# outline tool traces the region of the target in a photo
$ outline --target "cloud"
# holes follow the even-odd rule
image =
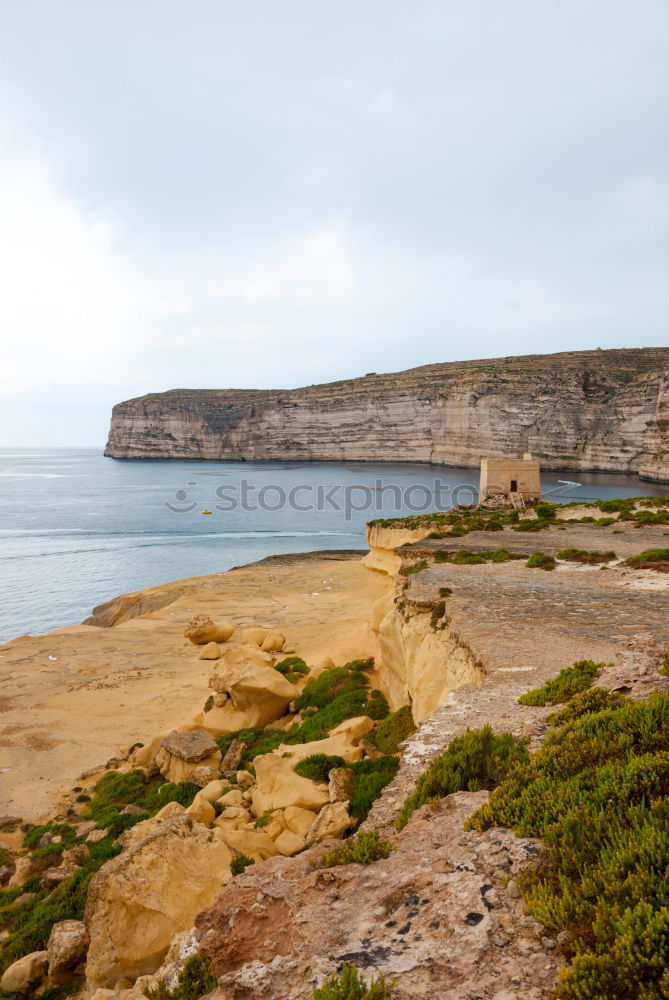
[[[564,330],[584,332],[599,329],[621,310],[613,295],[578,294],[557,280],[474,254],[396,246],[343,216],[320,217],[285,231],[183,252],[165,248],[133,229],[115,206],[91,206],[71,193],[63,160],[28,130],[23,116],[0,104],[0,227],[2,231],[0,317],[4,346],[0,378],[2,439],[6,444],[103,443],[112,403],[133,395],[176,387],[288,387],[444,360],[565,349]],[[643,189],[636,197],[652,202],[655,191]]]

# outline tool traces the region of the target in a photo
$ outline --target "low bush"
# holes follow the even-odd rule
[[[589,660],[577,661],[571,668],[563,668],[558,675],[539,688],[530,691],[520,696],[518,703],[529,706],[544,706],[548,704],[561,704],[567,701],[575,695],[589,688],[598,676],[605,663],[596,664]]]
[[[533,508],[539,520],[555,519],[559,505],[546,503],[538,503]]]
[[[595,565],[611,561],[616,558],[616,553],[610,550],[605,552],[593,551],[589,551],[576,548],[564,548],[557,553],[557,559],[588,565]]]
[[[290,656],[285,658],[275,665],[274,669],[285,676],[293,674],[300,676],[305,676],[309,674],[309,668],[304,660],[298,656]]]
[[[123,774],[111,771],[104,775],[97,785],[91,802],[89,814],[99,827],[106,829],[115,836],[159,811],[166,803],[174,801],[186,807],[190,805],[199,790],[198,786],[191,782],[168,783],[160,779],[148,779],[142,771],[136,770]],[[123,807],[130,804],[137,806],[143,810],[143,814],[133,815],[120,815]]]
[[[357,659],[350,661],[345,664],[345,669],[360,672],[373,670],[375,661],[373,655],[372,657]]]
[[[388,703],[384,695],[378,690],[374,689],[370,692],[366,703],[363,709],[363,713],[376,721],[380,721],[384,719],[389,715],[390,711]]]
[[[230,867],[232,876],[236,876],[242,874],[245,869],[255,863],[253,859],[245,855],[241,854],[236,856],[232,859]]]
[[[333,972],[324,982],[322,988],[314,988],[312,995],[312,1000],[387,1000],[391,995],[394,979],[387,983],[381,972],[378,979],[372,977],[368,986],[362,979],[356,966],[344,963],[340,973]]]
[[[302,777],[319,782],[327,782],[329,777],[329,772],[334,768],[345,767],[346,763],[341,756],[332,756],[320,753],[305,758],[297,763],[294,768],[295,772]]]
[[[552,937],[566,930],[569,943],[565,947],[570,963],[562,971],[557,993],[564,1000],[601,1000],[604,996],[625,1000],[663,1000],[667,995],[667,946],[669,922],[669,692],[653,694],[647,702],[634,702],[577,717],[547,737],[542,749],[508,775],[486,803],[467,822],[467,828],[481,831],[496,826],[512,827],[519,835],[542,838],[548,850],[539,864],[519,881],[529,911]]]
[[[410,705],[405,705],[383,720],[371,738],[376,747],[385,754],[394,754],[398,752],[399,744],[415,731],[416,727]]]
[[[388,755],[373,760],[366,759],[347,765],[352,772],[351,787],[351,795],[349,805],[349,813],[356,821],[356,828],[362,823],[367,816],[372,805],[395,775],[399,766],[399,761],[397,757]]]
[[[635,556],[630,557],[625,560],[625,563],[635,569],[651,569],[664,572],[669,572],[669,548],[647,550]]]
[[[426,560],[421,560],[408,566],[403,566],[400,570],[400,575],[406,576],[416,574],[428,568],[428,564]]]
[[[213,709],[215,704],[213,695],[209,695],[204,704],[203,709],[203,713],[207,713]]]
[[[492,788],[502,780],[513,767],[528,760],[527,740],[516,740],[509,734],[495,735],[490,726],[486,726],[479,730],[469,730],[463,735],[452,739],[447,750],[435,759],[425,773],[419,778],[414,791],[406,800],[397,820],[397,828],[402,829],[408,822],[414,812],[432,800],[439,799],[460,790],[475,791]]]
[[[624,696],[617,692],[611,692],[601,688],[590,688],[572,697],[562,709],[547,716],[546,721],[550,726],[560,726],[586,715],[612,708],[621,707],[624,703]]]
[[[546,554],[542,552],[533,552],[525,564],[527,568],[539,568],[548,571],[556,569],[556,561],[554,556]]]
[[[171,991],[162,980],[156,987],[147,987],[144,991],[145,996],[150,1000],[199,1000],[217,987],[219,981],[210,973],[210,960],[200,955],[194,955],[187,959],[179,974],[176,987]]]
[[[353,691],[365,692],[367,685],[365,677],[358,671],[350,671],[343,667],[325,670],[317,679],[307,684],[303,691],[296,700],[297,711],[311,707],[322,709],[330,705],[340,695]]]
[[[365,864],[370,864],[382,859],[387,859],[396,848],[391,842],[381,839],[377,830],[372,832],[360,832],[355,836],[343,842],[324,854],[318,862],[312,862],[312,867],[327,868],[354,863]]]

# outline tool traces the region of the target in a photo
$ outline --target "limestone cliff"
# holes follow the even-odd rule
[[[378,375],[291,390],[176,390],[144,396],[115,405],[105,454],[118,458],[188,458],[226,460],[352,461],[410,461],[452,465],[477,465],[481,455],[495,456],[532,450],[546,468],[632,472],[652,481],[669,481],[669,348],[575,352],[437,364],[398,373]]]

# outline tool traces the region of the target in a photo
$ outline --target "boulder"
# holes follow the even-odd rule
[[[208,801],[212,803],[216,801],[225,793],[229,786],[227,781],[221,779],[217,779],[211,781],[203,787],[199,794]]]
[[[217,642],[210,642],[203,646],[197,658],[199,660],[216,660],[220,658],[221,654],[221,648]]]
[[[203,788],[211,784],[216,783],[219,779],[219,769],[209,766],[199,766],[191,773],[189,781]]]
[[[45,889],[52,890],[75,874],[79,865],[72,863],[64,863],[57,867],[53,867],[49,868],[44,871],[40,880],[40,886]]]
[[[345,801],[349,800],[351,796],[351,783],[352,773],[349,768],[332,768],[329,773],[328,787],[330,802]]]
[[[223,773],[236,772],[243,754],[245,744],[234,738],[221,762],[221,770]]]
[[[284,830],[274,841],[276,847],[281,855],[291,857],[305,848],[305,838],[289,830]]]
[[[272,839],[262,830],[233,829],[225,825],[214,827],[213,832],[214,838],[224,844],[236,854],[243,854],[250,857],[257,862],[261,862],[275,856],[279,853]]]
[[[88,935],[84,923],[78,920],[64,920],[53,925],[48,939],[47,948],[49,979],[55,983],[67,979],[71,972],[84,959],[88,946]]]
[[[97,987],[111,988],[123,975],[132,979],[153,973],[160,965],[175,934],[190,927],[195,914],[212,903],[230,876],[229,868],[232,854],[224,842],[187,816],[179,816],[168,821],[103,866],[90,882],[84,917],[84,922],[90,937],[86,973],[91,993]]]
[[[148,744],[135,748],[129,756],[128,760],[133,764],[138,767],[146,769],[149,775],[158,774],[158,769],[156,762],[156,755],[160,750],[163,738],[163,735],[156,735]]]
[[[211,767],[216,769],[220,768],[221,754],[212,735],[204,730],[196,729],[185,732],[174,731],[163,738],[160,749],[156,756],[156,764],[164,778],[171,782],[188,781],[193,772],[199,767]]]
[[[217,801],[224,806],[242,806],[244,797],[241,790],[237,788],[231,788],[223,794]]]
[[[30,953],[24,956],[9,966],[5,971],[0,981],[0,989],[7,993],[25,993],[32,983],[43,978],[47,971],[47,950]]]
[[[9,879],[7,884],[9,888],[17,888],[22,886],[31,875],[32,862],[29,856],[16,858],[15,865],[15,869],[14,873]]]
[[[96,828],[89,832],[86,838],[86,843],[98,843],[106,837],[108,836],[108,831],[105,829],[98,829]]]
[[[245,715],[248,727],[263,727],[281,716],[295,696],[295,687],[273,668],[271,657],[256,648],[247,646],[230,648],[217,663],[216,668],[209,681],[209,686],[215,690],[227,692],[235,709]]]
[[[248,727],[249,723],[245,714],[234,707],[232,701],[226,696],[224,704],[220,706],[216,706],[206,712],[202,711],[195,716],[193,722],[197,728],[203,729],[216,736],[229,732],[234,732]]]
[[[234,631],[234,626],[229,623],[222,623],[216,624],[209,617],[199,615],[193,618],[189,623],[184,632],[184,636],[193,643],[199,645],[205,645],[212,642],[226,642],[232,635]]]
[[[262,644],[268,634],[269,630],[261,627],[247,627],[241,631],[240,636],[242,643],[252,643],[258,646]]]
[[[249,771],[243,770],[236,771],[237,784],[239,788],[248,788],[253,784],[255,779]]]
[[[323,740],[301,745],[280,745],[273,753],[255,757],[256,783],[252,793],[253,811],[258,816],[265,812],[290,806],[296,806],[317,812],[330,801],[328,785],[299,776],[294,769],[296,762],[317,753],[340,756],[347,762],[359,760],[362,755],[361,749],[352,745],[346,733]]]
[[[206,827],[210,827],[216,817],[216,813],[213,805],[202,796],[199,792],[191,804],[186,810],[187,815],[201,823]]]
[[[285,645],[285,637],[280,631],[269,631],[260,645],[261,650],[269,653],[281,651]]]
[[[369,716],[361,716],[347,719],[330,732],[331,736],[342,734],[347,734],[352,742],[356,743],[370,732],[374,726],[374,722]]]
[[[323,807],[307,834],[306,843],[310,845],[329,839],[340,839],[353,822],[348,811],[348,802],[338,801]]]
[[[304,838],[305,838],[317,816],[315,812],[295,806],[289,806],[283,812],[283,818],[288,830]]]

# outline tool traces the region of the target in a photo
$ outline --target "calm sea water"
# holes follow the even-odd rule
[[[479,476],[476,470],[413,465],[248,463],[121,461],[105,458],[93,449],[0,450],[0,642],[82,621],[94,606],[122,593],[193,575],[218,572],[277,553],[365,547],[364,524],[371,518],[434,508],[437,488],[442,508],[450,506],[448,489],[463,487],[455,498],[468,503]],[[576,479],[581,486],[569,488],[565,499],[662,494],[668,489],[640,482],[634,477],[598,474],[559,474],[544,475],[543,490],[555,489],[559,479]]]

